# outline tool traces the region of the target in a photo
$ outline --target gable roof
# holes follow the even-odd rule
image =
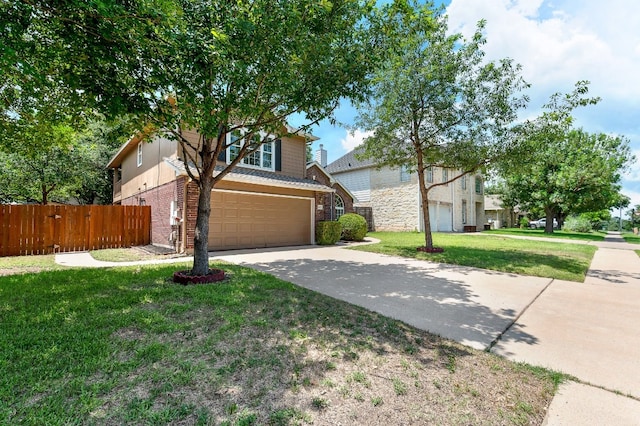
[[[223,178],[230,181],[255,184],[260,185],[293,188],[323,192],[335,192],[334,189],[310,179],[302,179],[272,172],[236,166]],[[186,169],[183,161],[177,158],[168,158],[164,157],[163,161],[176,171],[176,175],[187,175]],[[223,166],[216,166],[214,174],[220,173],[223,169]],[[191,167],[191,171],[194,175],[198,174],[196,167]]]
[[[314,161],[307,164],[306,168],[307,172],[314,166],[329,179],[329,181],[332,186],[337,185],[347,194],[353,199],[351,200],[358,200],[351,192],[348,188],[343,185],[322,167],[321,164],[316,161]]]
[[[356,155],[363,152],[362,146],[358,146],[353,150],[326,166],[326,171],[331,174],[332,174],[366,168],[374,166],[376,164],[374,159],[369,158],[362,160],[356,158]]]

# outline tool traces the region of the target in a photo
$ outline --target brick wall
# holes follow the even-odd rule
[[[194,246],[195,228],[197,215],[199,192],[197,184],[193,182],[189,182],[186,186],[184,221],[186,222],[185,231],[185,237],[184,242],[186,251],[190,253],[193,252]]]
[[[354,212],[353,203],[353,199],[339,184],[335,183],[331,185],[330,179],[326,176],[324,172],[319,169],[317,165],[313,165],[307,169],[307,178],[328,186],[336,190],[336,194],[321,192],[316,192],[315,195],[316,210],[315,215],[315,223],[321,221],[332,220],[336,220],[335,207],[335,194],[339,195],[343,200],[345,209],[345,213],[349,213]],[[322,210],[317,207],[322,205]]]
[[[174,246],[174,242],[169,240],[172,232],[179,232],[179,227],[171,226],[170,217],[171,202],[175,200],[177,208],[182,206],[181,189],[184,185],[182,178],[149,190],[140,192],[134,196],[128,197],[122,200],[122,205],[136,205],[143,204],[151,207],[151,243],[164,246]],[[174,241],[178,235],[174,233]]]

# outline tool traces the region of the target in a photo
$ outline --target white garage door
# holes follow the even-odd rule
[[[452,223],[451,206],[448,204],[429,204],[429,214],[431,226],[433,232],[452,232]]]
[[[213,250],[270,247],[311,244],[311,199],[294,197],[265,195],[213,190],[212,194],[211,211],[209,226],[209,248]]]

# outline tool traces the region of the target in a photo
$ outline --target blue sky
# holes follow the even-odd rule
[[[531,99],[529,106],[522,114],[522,119],[540,115],[542,106],[554,92],[569,93],[578,80],[590,80],[590,95],[602,97],[600,104],[577,111],[575,125],[591,132],[603,132],[628,138],[637,159],[623,179],[623,193],[630,197],[633,205],[640,204],[640,113],[640,3],[635,0],[610,0],[604,3],[600,0],[450,0],[442,3],[447,7],[450,31],[469,36],[473,33],[477,21],[485,18],[487,22],[486,31],[487,44],[483,47],[488,59],[512,58],[523,66],[523,76],[532,86],[527,92]],[[311,132],[321,139],[313,144],[314,152],[321,143],[328,152],[328,162],[333,161],[357,146],[366,135],[357,131],[352,135],[344,128],[323,121]],[[337,112],[338,121],[351,124],[355,115],[353,108],[344,104]]]

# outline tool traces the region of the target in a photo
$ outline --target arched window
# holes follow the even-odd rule
[[[339,219],[345,212],[344,203],[343,199],[338,195],[336,193],[335,198],[335,211],[336,215],[335,220]]]

